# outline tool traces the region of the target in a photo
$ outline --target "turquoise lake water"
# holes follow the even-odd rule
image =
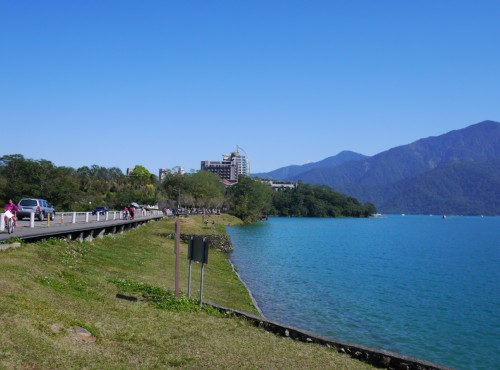
[[[343,341],[391,351],[460,369],[500,369],[500,217],[481,217],[395,216],[381,218],[359,219],[274,218],[245,227],[227,227],[235,249],[230,258],[267,318]]]

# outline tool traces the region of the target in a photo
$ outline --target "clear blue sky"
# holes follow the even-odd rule
[[[199,170],[200,160],[221,160],[221,155],[233,151],[238,144],[250,156],[252,172],[265,172],[289,165],[321,160],[346,149],[370,155],[426,137],[438,135],[488,119],[500,121],[500,0],[353,0],[305,1],[129,0],[0,0],[0,155],[19,153],[30,159],[47,159],[59,166],[77,167],[94,164],[124,169],[140,164],[156,174],[159,168],[181,167]]]

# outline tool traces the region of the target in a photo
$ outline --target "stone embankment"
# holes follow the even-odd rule
[[[341,353],[345,353],[351,357],[379,368],[394,370],[452,370],[451,368],[406,356],[388,351],[366,347],[359,345],[340,342],[327,337],[320,336],[318,334],[288,326],[275,322],[247,313],[227,308],[208,302],[203,303],[209,305],[228,315],[233,315],[247,319],[255,326],[262,328],[277,335],[308,343],[315,343],[326,346]]]
[[[190,237],[195,236],[200,237],[207,238],[209,247],[226,253],[233,251],[233,247],[230,239],[227,234],[208,234],[202,235],[198,234],[194,235],[186,234],[181,234],[180,237],[182,242],[189,243]],[[168,237],[171,238],[175,238],[175,234],[169,234]]]

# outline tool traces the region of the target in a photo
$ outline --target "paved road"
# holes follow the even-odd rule
[[[34,227],[30,227],[31,222],[27,219],[19,221],[17,226],[13,234],[9,235],[6,230],[0,232],[0,241],[8,239],[16,236],[20,237],[38,234],[52,234],[59,231],[98,228],[103,226],[116,225],[137,221],[157,218],[162,216],[161,212],[150,211],[143,215],[141,212],[136,213],[134,220],[120,220],[120,212],[109,212],[106,220],[106,215],[94,215],[83,213],[76,213],[73,224],[73,213],[57,213],[54,220],[34,221]]]

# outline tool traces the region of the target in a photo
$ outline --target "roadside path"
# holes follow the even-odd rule
[[[88,222],[85,213],[77,213],[75,219],[75,223],[72,222],[73,218],[72,213],[57,214],[53,221],[43,220],[45,221],[34,221],[34,228],[30,227],[30,220],[23,220],[18,222],[13,234],[8,234],[6,230],[0,232],[0,242],[9,239],[13,237],[17,237],[29,239],[43,237],[56,237],[59,235],[74,232],[106,228],[116,226],[127,226],[132,224],[141,223],[151,220],[164,218],[162,212],[149,212],[144,215],[137,213],[133,220],[128,219],[124,220],[119,220],[119,212],[117,212],[116,219],[112,212],[109,212],[107,221],[105,215],[100,215],[99,219],[95,216],[89,215]]]

